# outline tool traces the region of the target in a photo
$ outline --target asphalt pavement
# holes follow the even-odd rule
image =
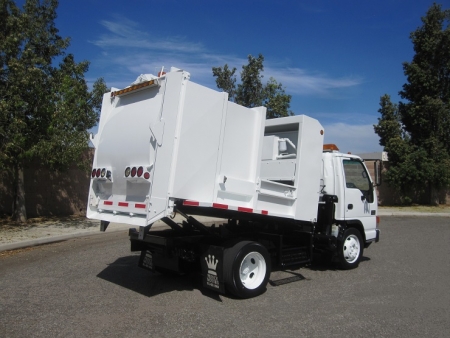
[[[149,272],[138,267],[139,252],[130,252],[130,244],[125,232],[110,232],[4,253],[0,258],[0,337],[10,338],[21,337],[200,337],[351,337],[447,337],[450,330],[450,294],[447,289],[450,282],[449,255],[450,222],[447,217],[382,216],[380,224],[382,239],[365,250],[359,267],[353,270],[343,271],[322,263],[298,269],[272,272],[266,292],[256,298],[241,300],[228,295],[220,295],[204,288],[196,274],[175,276]]]
[[[101,234],[100,229],[100,221],[90,220],[83,217],[77,217],[79,218],[50,220],[40,222],[36,222],[26,226],[11,227],[0,227],[0,252],[19,249],[56,242],[68,240],[74,238]],[[378,216],[418,216],[441,217],[450,217],[450,208],[444,208],[439,212],[429,212],[428,209],[400,208],[391,208],[381,207],[378,211]],[[133,226],[125,224],[111,223],[107,230],[108,233],[120,231],[126,231]],[[198,216],[194,217],[203,223],[210,224],[224,222],[223,219]],[[166,227],[165,223],[158,221],[153,226],[153,228]],[[182,222],[182,217],[178,215],[173,219],[177,222]]]

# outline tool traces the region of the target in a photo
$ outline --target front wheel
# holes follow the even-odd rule
[[[271,269],[270,258],[269,254],[265,247],[256,242],[242,241],[232,247],[225,250],[224,261],[224,276],[227,288],[232,294],[242,298],[248,298],[257,296],[264,292],[269,279]]]
[[[353,269],[358,267],[360,261],[363,254],[363,250],[364,248],[361,235],[357,229],[353,228],[348,228],[344,233],[342,240],[338,242],[338,250],[339,266],[343,269]]]

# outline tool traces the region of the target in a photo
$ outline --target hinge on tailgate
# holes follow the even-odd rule
[[[152,222],[152,224],[145,226],[140,226],[139,229],[139,233],[138,238],[139,240],[143,240],[145,236],[150,230],[150,229],[153,224]]]
[[[111,222],[107,221],[101,220],[100,226],[100,230],[101,232],[105,232],[110,223]]]

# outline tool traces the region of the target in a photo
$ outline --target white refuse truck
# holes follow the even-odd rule
[[[131,251],[141,251],[139,266],[155,271],[184,273],[194,271],[201,272],[204,286],[222,293],[227,291],[243,299],[264,293],[272,270],[295,268],[312,263],[313,257],[323,255],[346,269],[357,268],[365,248],[379,239],[376,195],[373,182],[363,160],[357,156],[340,153],[335,145],[323,145],[324,129],[318,121],[304,115],[266,120],[264,107],[246,108],[229,101],[227,93],[216,91],[192,82],[188,72],[173,68],[168,73],[142,75],[126,89],[114,89],[104,95],[97,135],[90,138],[95,149],[87,209],[87,218],[101,220],[101,231],[105,230],[110,222],[134,225],[129,232]],[[223,224],[207,225],[197,220],[193,215],[224,218]],[[159,220],[166,222],[167,229],[151,228],[153,223]],[[169,217],[175,213],[183,216],[183,221],[178,223]]]

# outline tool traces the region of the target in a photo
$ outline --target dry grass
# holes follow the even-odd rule
[[[62,217],[55,216],[41,217],[29,218],[26,223],[20,223],[13,220],[9,217],[0,218],[0,231],[3,230],[24,230],[29,229],[38,225],[53,224],[62,224],[66,223],[71,224],[76,224],[87,221],[85,215],[72,215],[70,216],[60,216]]]

